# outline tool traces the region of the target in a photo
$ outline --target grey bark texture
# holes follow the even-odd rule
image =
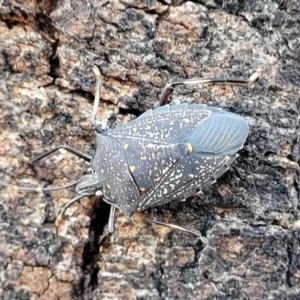
[[[182,87],[176,90],[171,103],[203,103],[237,113],[250,123],[249,137],[239,157],[227,173],[198,197],[159,207],[157,213],[162,220],[201,230],[210,243],[205,247],[195,236],[153,224],[147,212],[134,214],[131,221],[118,211],[113,235],[99,248],[97,242],[107,223],[109,206],[95,197],[85,198],[69,208],[59,230],[59,239],[55,238],[55,218],[62,208],[75,194],[72,188],[45,194],[21,191],[0,186],[0,299],[259,299],[300,299],[300,224],[299,205],[300,183],[300,86],[300,8],[299,1],[179,1],[105,0],[23,1],[3,0],[0,10],[0,180],[23,186],[61,185],[80,178],[87,170],[88,164],[68,153],[57,152],[33,165],[24,162],[24,157],[33,157],[60,144],[67,144],[90,155],[95,151],[94,133],[90,124],[95,88],[95,78],[91,70],[95,64],[99,67],[104,79],[97,119],[102,126],[113,128],[134,118],[142,112],[155,106],[160,92],[166,83],[181,78],[228,76],[246,78],[259,69],[264,70],[258,81],[249,87],[223,85]]]

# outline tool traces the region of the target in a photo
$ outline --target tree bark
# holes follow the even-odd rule
[[[298,1],[267,2],[263,1],[158,1],[128,0],[44,1],[40,2],[4,0],[0,8],[0,129],[0,180],[21,186],[62,185],[80,178],[87,170],[89,164],[69,153],[58,152],[32,165],[23,157],[33,157],[61,144],[67,144],[91,156],[95,150],[95,136],[90,122],[95,90],[95,77],[91,69],[96,64],[102,73],[103,85],[97,119],[101,127],[112,128],[128,122],[143,112],[156,106],[158,97],[166,83],[182,78],[207,77],[229,77],[248,78],[260,68],[262,73],[257,82],[248,87],[224,85],[190,86],[177,88],[169,104],[188,103],[202,103],[242,115],[250,125],[249,138],[229,171],[198,197],[156,208],[161,220],[201,231],[209,241],[207,247],[192,235],[153,224],[147,212],[136,213],[130,221],[119,211],[116,216],[115,231],[102,247],[97,245],[107,223],[109,206],[96,197],[85,198],[70,207],[55,237],[55,217],[76,193],[72,188],[44,194],[24,191],[0,186],[0,299],[300,299],[299,235],[300,153],[300,53],[299,26],[300,10]]]

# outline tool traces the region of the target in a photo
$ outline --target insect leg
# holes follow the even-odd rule
[[[60,225],[62,221],[64,215],[68,207],[69,207],[74,203],[87,196],[90,196],[90,194],[83,194],[74,198],[67,203],[60,214],[58,216],[56,219],[55,223],[56,227],[56,237],[58,237],[58,228]]]
[[[27,187],[10,184],[3,181],[0,181],[0,186],[5,186],[10,188],[14,188],[14,189],[27,191],[42,192],[47,192],[64,189],[68,188],[75,185],[81,181],[81,179],[80,179],[67,184],[62,186],[56,186],[48,187],[46,188],[41,186],[33,187]],[[60,149],[64,149],[73,154],[89,162],[90,162],[92,158],[84,153],[71,147],[67,145],[59,145],[53,149],[42,154],[30,160],[29,163],[34,163],[39,160],[47,156]]]
[[[165,226],[176,229],[198,236],[203,244],[208,244],[208,242],[206,238],[202,236],[202,235],[199,231],[191,229],[188,229],[175,224],[167,223],[161,221],[156,218],[158,217],[156,217],[153,209],[151,207],[151,218],[154,223],[160,225]]]
[[[67,145],[60,145],[55,148],[30,160],[30,163],[33,163],[43,158],[60,149],[64,149],[73,154],[89,162],[93,159],[89,156],[85,154],[80,151],[73,148]],[[99,97],[102,83],[101,80],[101,75],[99,70],[98,67],[94,66],[93,71],[96,77],[96,90],[94,104],[91,121],[94,126],[95,124],[95,119],[97,111],[99,104]]]
[[[114,229],[114,224],[115,214],[116,208],[113,204],[111,207],[109,218],[108,225],[108,231],[109,233],[113,233]]]
[[[165,86],[159,98],[159,106],[163,106],[163,105],[167,104],[169,98],[172,94],[176,86],[184,84],[185,85],[192,85],[210,83],[215,83],[215,84],[219,83],[239,85],[246,85],[252,82],[249,80],[245,80],[233,78],[225,78],[221,77],[219,78],[206,78],[202,79],[196,78],[192,79],[180,80],[169,83]]]
[[[0,180],[0,186],[4,186],[9,188],[13,188],[19,190],[29,191],[40,192],[47,192],[64,189],[71,187],[77,184],[82,180],[80,179],[67,184],[62,186],[43,187],[41,186],[31,187],[27,187],[10,184]],[[64,149],[73,154],[85,160],[90,162],[92,158],[78,150],[66,145],[60,145],[51,150],[46,152],[30,160],[29,163],[33,163],[43,158],[60,149]],[[23,160],[27,161],[26,159]]]
[[[103,244],[106,239],[113,233],[114,229],[114,225],[115,215],[116,207],[113,205],[112,204],[110,211],[110,213],[109,218],[107,231],[101,236],[98,243],[99,245]]]
[[[159,106],[163,106],[163,105],[167,104],[169,98],[173,92],[176,86],[184,84],[187,85],[192,85],[210,83],[218,84],[219,83],[227,84],[240,85],[245,85],[250,84],[259,78],[263,70],[259,69],[248,79],[226,78],[227,77],[206,78],[200,79],[202,78],[186,79],[181,79],[167,84],[164,88],[159,98]]]
[[[94,126],[96,127],[95,121],[100,99],[100,92],[102,84],[100,71],[98,67],[96,66],[94,66],[93,69],[93,71],[96,77],[96,91],[94,101],[94,105],[92,113],[91,121]]]
[[[30,160],[29,163],[33,163],[47,156],[60,149],[64,149],[69,152],[85,160],[86,161],[90,162],[92,158],[84,153],[70,146],[66,145],[59,145],[53,149],[46,152]]]

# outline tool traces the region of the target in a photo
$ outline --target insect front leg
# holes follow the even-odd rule
[[[69,152],[85,160],[86,161],[90,162],[92,158],[84,153],[70,146],[66,145],[59,145],[53,149],[46,152],[30,160],[29,163],[33,163],[46,157],[58,150],[60,149],[64,149]]]
[[[62,186],[56,186],[46,187],[46,188],[41,186],[33,187],[27,187],[15,185],[0,180],[0,186],[5,186],[10,188],[14,188],[20,190],[28,191],[41,192],[50,192],[52,191],[65,189],[76,185],[82,180],[80,179]],[[41,154],[30,160],[24,159],[26,161],[31,164],[36,162],[48,156],[54,152],[60,149],[64,149],[69,152],[77,156],[86,161],[90,162],[92,158],[84,153],[74,148],[67,145],[59,145],[53,149]]]
[[[42,154],[30,160],[30,164],[31,163],[35,162],[47,156],[60,149],[64,149],[73,154],[89,162],[91,162],[92,158],[84,153],[70,146],[66,145],[59,145],[53,149]],[[96,91],[94,99],[94,104],[91,118],[91,122],[93,126],[96,126],[95,117],[96,119],[96,114],[98,109],[100,98],[100,93],[102,84],[100,71],[99,70],[97,66],[93,66],[93,71],[96,77]]]

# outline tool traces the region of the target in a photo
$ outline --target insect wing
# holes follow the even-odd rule
[[[170,202],[176,199],[182,198],[186,198],[196,193],[202,186],[206,185],[207,180],[211,182],[215,181],[214,175],[230,160],[230,156],[218,156],[220,157],[202,156],[194,153],[182,159],[175,164],[162,176],[160,180],[141,200],[138,207],[138,210],[143,210],[149,207],[155,206]]]
[[[208,118],[189,135],[186,142],[192,143],[194,151],[202,155],[208,154],[215,155],[231,155],[235,153],[242,148],[245,142],[249,132],[249,127],[247,122],[242,118],[236,115],[229,113],[225,113],[221,114],[215,113]]]
[[[148,143],[134,142],[130,139],[124,146],[126,156],[130,171],[140,191],[145,192],[155,185],[162,177],[175,163],[189,154],[189,145],[184,143],[178,144],[166,144]]]
[[[226,112],[221,114],[215,111],[206,119],[191,133],[182,139],[192,146],[192,152],[187,156],[181,159],[168,170],[161,178],[149,193],[142,198],[138,209],[142,210],[148,207],[170,202],[178,198],[184,198],[190,196],[199,189],[212,183],[225,172],[237,156],[236,153],[243,145],[248,135],[249,128],[247,122],[239,116]]]

